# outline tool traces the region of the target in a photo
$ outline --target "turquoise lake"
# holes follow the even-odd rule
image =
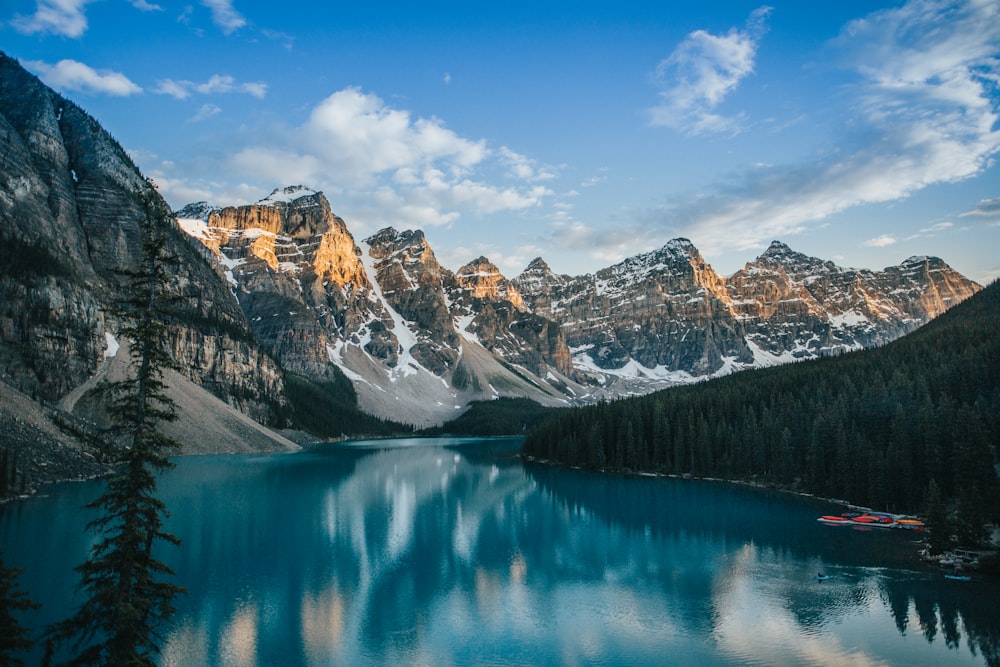
[[[603,475],[523,463],[516,455],[521,440],[458,438],[374,441],[317,445],[295,454],[184,457],[160,480],[160,494],[172,514],[166,528],[184,543],[161,550],[187,594],[179,598],[173,624],[165,629],[161,665],[289,666],[364,665],[1000,665],[1000,586],[993,580],[952,581],[915,563],[919,533],[821,525],[817,516],[844,510],[827,502],[718,482]],[[103,482],[56,484],[44,496],[0,506],[0,543],[7,566],[25,567],[20,586],[44,606],[23,619],[35,629],[69,615],[78,603],[74,566],[85,560],[89,543],[82,506],[101,492]],[[819,570],[833,577],[816,582]]]

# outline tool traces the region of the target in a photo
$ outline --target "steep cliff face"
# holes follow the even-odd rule
[[[689,241],[678,238],[656,251],[630,258],[614,266],[581,277],[555,276],[542,261],[536,260],[514,281],[529,308],[536,313],[560,323],[573,353],[574,364],[578,370],[587,371],[602,383],[613,375],[668,380],[678,371],[692,375],[705,375],[721,371],[728,362],[752,362],[752,356],[745,343],[742,327],[731,311],[724,280],[715,273]]]
[[[895,295],[905,313],[918,322],[923,323],[938,316],[948,309],[979,291],[980,287],[957,272],[938,257],[916,256],[907,259],[898,266],[888,267],[874,276],[874,281],[885,295]]]
[[[838,267],[832,263],[795,252],[776,240],[761,256],[730,277],[727,284],[734,312],[746,329],[748,339],[766,359],[802,358],[883,344],[911,331],[977,291],[979,286],[961,276],[937,258],[910,258],[902,264],[879,272]]]
[[[510,281],[484,256],[452,272],[440,265],[422,232],[385,228],[356,245],[343,221],[333,215],[323,194],[297,186],[276,191],[256,205],[216,210],[202,203],[185,210],[203,216],[208,226],[181,222],[219,258],[258,337],[285,366],[318,378],[335,366],[352,378],[366,409],[385,415],[404,413],[417,424],[432,421],[470,400],[501,395],[530,395],[543,401],[584,402],[633,394],[738,370],[884,343],[907,332],[979,289],[936,258],[915,258],[880,272],[848,269],[798,253],[778,242],[728,279],[717,274],[688,239],[675,239],[656,251],[632,257],[595,273],[576,277],[555,274],[541,258],[533,260],[521,275]]]
[[[505,300],[510,302],[514,308],[522,311],[526,309],[524,302],[519,292],[514,284],[503,276],[498,267],[491,263],[486,257],[481,256],[462,267],[455,273],[455,280],[458,287],[473,298],[495,301]]]
[[[123,279],[119,271],[136,267],[142,250],[138,223],[144,214],[134,195],[146,182],[130,159],[97,122],[72,103],[47,88],[14,61],[0,53],[0,244],[5,255],[0,276],[0,290],[5,306],[0,314],[0,372],[8,383],[30,395],[53,401],[83,383],[101,365],[119,326],[111,313]],[[238,305],[198,252],[172,225],[167,231],[167,250],[179,260],[170,289],[178,299],[178,317],[170,330],[173,355],[190,378],[256,418],[269,420],[283,393],[279,368],[257,347]]]
[[[453,367],[457,359],[458,337],[453,325],[444,290],[454,282],[452,274],[441,266],[420,230],[399,232],[392,228],[386,228],[365,240],[374,273],[373,278],[380,285],[381,293],[389,306],[405,320],[415,325],[411,330],[416,342],[409,346],[409,352],[421,366],[439,377]]]
[[[220,209],[201,202],[178,211],[179,226],[203,245],[229,283],[259,342],[283,367],[316,380],[330,380],[340,371],[353,380],[363,410],[416,424],[431,424],[453,415],[471,400],[507,395],[529,395],[543,401],[558,401],[561,394],[550,385],[530,376],[551,361],[556,369],[571,371],[568,352],[558,327],[532,314],[518,311],[507,298],[517,294],[500,275],[492,289],[483,284],[475,298],[437,260],[422,232],[384,229],[357,244],[342,220],[334,215],[324,195],[299,185],[277,190],[255,204]],[[497,338],[515,339],[516,354],[493,356],[470,334],[455,325],[474,318],[469,303],[489,300],[496,307],[479,319],[498,330]]]
[[[318,379],[331,380],[330,353],[336,341],[364,335],[366,326],[385,317],[379,304],[368,298],[373,292],[360,258],[360,252],[342,219],[334,216],[324,195],[300,186],[278,189],[255,204],[217,209],[202,203],[178,211],[179,226],[209,249],[229,282],[237,303],[244,313],[258,342],[287,369]]]
[[[568,377],[573,375],[572,360],[564,333],[558,324],[528,310],[516,286],[509,280],[486,257],[480,257],[459,269],[455,276],[454,286],[448,292],[451,311],[463,336],[481,345],[499,358],[528,370],[540,378],[546,378],[552,369]]]

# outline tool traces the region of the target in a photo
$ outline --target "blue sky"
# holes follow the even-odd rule
[[[980,283],[1000,276],[1000,6],[995,0],[669,3],[548,2],[462,3],[268,3],[245,0],[7,0],[0,7],[0,48],[90,112],[122,143],[174,207],[202,199],[221,205],[257,201],[278,186],[300,183],[323,191],[358,239],[387,226],[423,229],[443,264],[452,269],[485,254],[513,277],[539,254],[561,273],[583,274],[681,236],[690,238],[719,273],[731,274],[777,239],[802,252],[849,266],[880,269],[914,255],[937,255]]]

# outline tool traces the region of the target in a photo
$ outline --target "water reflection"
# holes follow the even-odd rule
[[[885,531],[864,534],[817,524],[815,517],[830,510],[827,505],[723,484],[603,476],[520,464],[513,456],[518,441],[417,441],[389,449],[385,442],[323,447],[293,456],[185,458],[160,484],[172,515],[167,529],[183,538],[183,548],[163,554],[191,594],[179,600],[176,622],[168,631],[161,662],[165,665],[506,664],[721,664],[1000,664],[996,584],[953,582],[906,568],[913,551],[912,536]],[[73,568],[87,548],[76,510],[97,487],[78,484],[67,493],[0,510],[0,542],[11,565],[29,565],[23,585],[47,605],[34,619],[40,626],[72,606]],[[821,569],[835,576],[819,584],[811,577]],[[44,574],[33,568],[41,553],[47,561]]]

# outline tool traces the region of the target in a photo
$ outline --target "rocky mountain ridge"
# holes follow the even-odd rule
[[[717,274],[688,239],[674,239],[658,249],[583,276],[556,275],[540,257],[532,261],[521,275],[509,280],[484,256],[453,272],[441,266],[421,231],[386,228],[357,243],[322,194],[300,186],[277,189],[258,203],[218,210],[201,202],[177,212],[181,226],[217,256],[220,267],[228,267],[234,292],[261,343],[284,366],[317,378],[335,367],[353,380],[363,408],[374,413],[400,415],[417,424],[441,421],[477,397],[528,396],[547,404],[573,404],[639,393],[740,370],[882,344],[912,330],[980,289],[937,258],[913,258],[882,271],[849,269],[798,253],[778,242],[729,278]]]
[[[467,267],[455,274],[440,265],[422,232],[386,229],[357,242],[322,194],[298,185],[279,189],[253,205],[223,208],[200,203],[178,211],[178,224],[216,258],[257,339],[286,369],[319,380],[330,380],[340,371],[352,380],[363,410],[416,424],[429,424],[448,419],[476,398],[526,395],[551,405],[563,402],[562,393],[537,377],[547,356],[568,371],[568,350],[551,349],[548,340],[524,350],[532,324],[547,336],[544,325],[525,312],[528,322],[520,325],[517,349],[507,350],[501,336],[491,333],[499,327],[506,332],[513,323],[515,288],[492,266]],[[480,344],[475,335],[477,330],[489,331],[489,347]]]

